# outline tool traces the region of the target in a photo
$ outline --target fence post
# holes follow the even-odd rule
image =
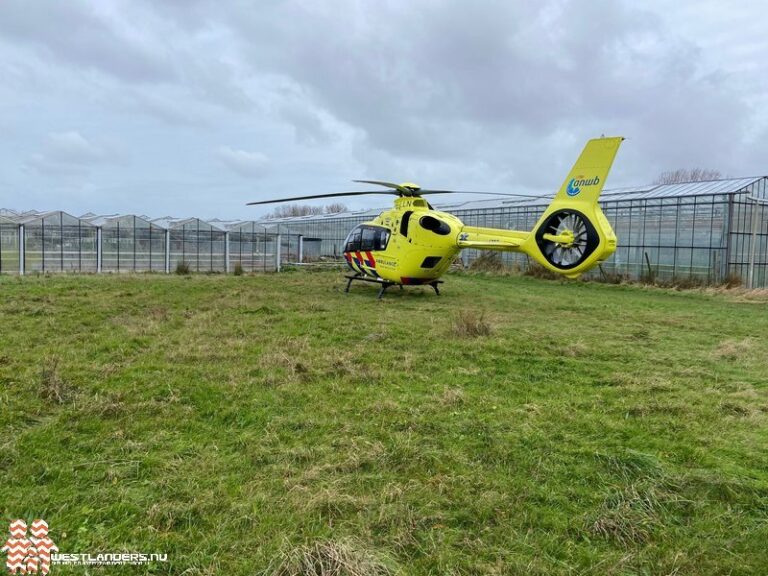
[[[102,227],[98,226],[96,229],[97,257],[97,268],[96,272],[101,274],[102,270],[102,260],[103,256],[102,243]]]
[[[276,272],[281,272],[281,254],[282,240],[282,236],[279,232],[276,237]]]
[[[299,263],[303,263],[303,256],[304,240],[304,236],[299,234],[298,239],[298,261]]]
[[[749,258],[748,281],[749,288],[755,288],[754,276],[755,256],[757,240],[758,222],[758,203],[755,199],[752,211],[751,231],[750,254]]]
[[[170,230],[166,228],[165,233],[165,273],[168,274],[170,273]]]
[[[224,235],[225,247],[225,273],[230,273],[230,234],[228,230]]]
[[[25,272],[25,228],[24,224],[20,224],[19,227],[19,274],[24,276]]]

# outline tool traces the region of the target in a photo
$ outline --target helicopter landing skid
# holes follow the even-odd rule
[[[345,290],[347,294],[353,281],[360,281],[379,284],[380,288],[377,297],[378,299],[382,299],[387,287],[398,285],[402,291],[404,285],[379,279],[367,277],[363,275],[358,274],[356,275],[346,275],[347,283]],[[435,291],[436,295],[440,295],[439,288],[439,284],[444,282],[440,280],[436,280],[428,283]]]

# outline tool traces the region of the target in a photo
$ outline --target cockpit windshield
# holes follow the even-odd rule
[[[362,225],[353,229],[349,234],[345,242],[345,252],[366,251],[380,251],[386,249],[390,235],[390,231],[386,228],[378,226]]]

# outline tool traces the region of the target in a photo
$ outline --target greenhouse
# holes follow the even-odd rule
[[[166,217],[152,220],[144,216],[87,214],[79,218],[61,211],[20,213],[0,209],[0,273],[59,272],[173,272],[178,268],[195,272],[274,271],[286,263],[298,263],[327,258],[340,258],[347,233],[356,225],[374,219],[382,209],[278,219],[263,222]],[[590,274],[675,281],[687,279],[702,283],[736,282],[748,287],[768,287],[768,177],[756,177],[605,190],[601,197],[601,205],[619,240],[615,254]],[[492,199],[437,205],[439,209],[455,214],[469,225],[523,230],[532,229],[550,199]],[[525,255],[505,252],[501,257],[509,265],[525,269],[530,263]],[[460,254],[464,265],[470,265],[480,252],[466,249]]]
[[[100,232],[100,262],[99,271],[110,272],[145,272],[149,271],[162,272],[166,271],[166,230],[143,217],[130,215],[112,215],[110,216],[88,216],[83,218],[96,226]]]
[[[79,218],[63,212],[18,212],[0,208],[0,272],[14,274],[58,272],[174,272],[178,268],[192,272],[226,272],[234,270],[239,265],[241,270],[251,272],[269,272],[279,270],[281,262],[296,262],[302,258],[303,240],[278,226],[267,226],[251,221],[204,221],[197,218],[178,218],[168,217],[152,220],[145,216],[85,214]]]
[[[17,218],[19,254],[23,257],[19,267],[23,266],[23,270],[29,272],[97,272],[97,228],[89,222],[60,211],[47,212],[23,215]]]
[[[0,273],[15,273],[19,272],[19,243],[18,224],[9,218],[0,215]]]
[[[169,270],[175,270],[181,265],[187,265],[192,272],[223,272],[227,270],[226,255],[226,230],[197,218],[176,218],[166,217],[152,221],[156,225],[168,230],[169,248]]]
[[[673,280],[689,279],[703,283],[739,282],[748,287],[768,287],[768,177],[753,177],[607,190],[601,195],[601,206],[619,238],[616,254],[590,274],[614,274],[622,277]],[[468,225],[525,230],[533,227],[550,200],[544,199],[481,200],[452,204],[440,204],[436,208],[455,214]],[[321,239],[321,255],[340,256],[346,234],[356,225],[374,218],[381,209],[338,214],[278,219],[269,223],[279,224],[295,234]],[[525,269],[530,264],[525,254],[505,253],[503,257],[505,263]],[[479,255],[477,250],[463,250],[461,259],[467,266]]]
[[[252,272],[273,270],[275,266],[277,235],[277,227],[267,227],[251,221],[215,222],[228,230],[229,262],[229,270],[235,270],[238,265],[243,271]]]

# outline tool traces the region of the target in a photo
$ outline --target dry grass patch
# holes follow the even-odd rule
[[[562,280],[561,276],[551,271],[538,263],[530,263],[524,268],[523,275],[525,276],[542,279],[553,280]]]
[[[751,338],[746,338],[741,340],[728,339],[720,343],[713,352],[714,356],[719,359],[732,360],[737,360],[746,356],[753,350],[753,342]]]
[[[573,358],[580,357],[589,354],[589,347],[582,342],[578,341],[574,341],[569,343],[565,345],[559,346],[557,349],[560,355]]]
[[[50,356],[45,359],[38,378],[38,389],[41,398],[59,404],[63,404],[68,398],[71,391],[71,387],[62,377],[60,371],[60,359],[55,356]]]
[[[456,336],[463,337],[472,337],[487,336],[491,334],[492,330],[490,324],[486,321],[484,312],[478,312],[474,310],[461,310],[455,316],[453,322],[453,332]]]
[[[449,407],[463,404],[465,400],[465,395],[463,390],[459,388],[445,388],[438,398],[438,402],[443,406]]]
[[[378,555],[352,540],[329,540],[314,543],[289,550],[282,553],[276,566],[270,568],[263,574],[271,576],[389,576],[397,573],[389,559],[383,559]]]
[[[752,415],[752,410],[747,406],[743,404],[734,402],[726,401],[721,402],[719,407],[721,412],[725,415],[733,416],[738,417],[746,417]]]
[[[591,533],[627,547],[648,542],[656,531],[669,522],[672,508],[685,502],[679,496],[657,485],[632,484],[611,494],[603,503],[601,510],[589,529]]]

